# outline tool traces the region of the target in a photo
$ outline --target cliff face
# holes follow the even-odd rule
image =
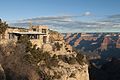
[[[6,77],[6,80],[42,80],[89,80],[88,67],[88,63],[87,65],[86,60],[84,56],[72,50],[72,48],[66,46],[66,45],[63,40],[63,37],[58,33],[50,36],[55,36],[53,40],[54,40],[55,43],[56,41],[60,43],[60,45],[57,44],[51,44],[51,49],[49,49],[49,52],[47,52],[39,48],[26,46],[22,44],[18,43],[14,44],[12,42],[8,44],[4,45],[5,44],[0,45],[0,58],[1,58],[0,62],[4,68],[5,73]],[[54,46],[56,45],[57,51],[56,50],[52,51],[53,46]],[[0,69],[3,71],[3,68]],[[46,45],[47,47],[48,45],[48,44]],[[47,48],[45,46],[43,47]],[[63,50],[64,47],[64,52]],[[58,40],[59,38],[59,42]],[[26,50],[27,48],[27,52]],[[2,80],[1,78],[0,80]],[[70,50],[72,51],[69,51]]]
[[[120,80],[120,75],[119,77],[120,73],[120,70],[119,72],[120,68],[120,60],[115,58],[110,58],[112,59],[108,59],[110,60],[108,61],[104,64],[100,66],[102,67],[99,68],[95,66],[92,64],[89,71],[90,75],[90,80]]]
[[[6,56],[6,60],[4,57],[5,62],[2,63],[5,69],[5,74],[3,69],[2,67],[0,68],[2,72],[0,76],[4,76],[6,75],[7,79],[6,80],[9,80],[9,78],[12,80],[19,80],[23,79],[28,80],[38,80],[38,79],[42,80],[46,79],[45,80],[49,79],[50,80],[89,80],[88,67],[88,66],[84,61],[84,57],[83,59],[82,55],[79,57],[77,57],[77,54],[75,52],[71,54],[67,54],[69,53],[62,55],[56,55],[55,56],[56,52],[50,53],[49,52],[50,56],[49,57],[46,55],[45,55],[46,53],[42,54],[45,56],[43,60],[40,61],[35,64],[37,64],[36,66],[33,62],[32,64],[26,63],[25,59],[22,58],[26,55],[27,55],[22,48],[24,47],[18,46],[20,47],[15,47],[15,51],[13,48],[12,52],[14,51],[18,53],[16,54],[12,53],[12,54]],[[40,72],[39,71],[43,73],[41,74],[37,73]],[[53,53],[54,55],[52,55]],[[1,78],[0,80],[2,80]],[[6,79],[2,79],[4,80]]]
[[[76,53],[73,49],[72,51],[72,46],[71,46],[68,44],[64,42],[63,37],[62,35],[56,32],[53,32],[53,30],[50,34],[50,39],[51,37],[53,41],[54,39],[54,43],[57,42],[61,45],[61,44],[63,45],[59,48],[61,49],[56,51],[52,51],[48,50],[51,52],[51,56],[54,57],[55,61],[56,60],[55,62],[58,62],[56,63],[55,64],[53,59],[53,62],[51,61],[53,64],[54,65],[47,67],[49,66],[43,66],[46,65],[45,61],[43,61],[39,62],[39,65],[40,69],[48,75],[51,80],[89,80],[88,65],[89,64],[85,63],[86,60],[85,57],[82,56],[84,55],[79,55],[79,58],[78,55],[80,53]],[[51,45],[54,46],[54,45],[55,44]],[[74,35],[73,37],[75,37]],[[51,50],[53,50],[52,48]],[[85,61],[83,60],[85,59]]]
[[[50,65],[50,68],[46,66],[42,67],[44,65],[46,64],[43,62],[38,63],[42,65],[38,66],[41,68],[43,72],[44,72],[49,76],[50,80],[89,80],[88,65],[85,63],[79,64],[79,63],[75,61],[71,58],[71,60],[65,62],[65,61],[58,59],[58,63],[56,67],[54,63],[51,67]]]
[[[61,67],[58,69],[62,68],[61,72],[64,71],[63,76],[62,75],[61,79],[58,80],[89,80],[88,67],[88,65],[81,66],[77,64],[73,65],[69,65],[64,63],[59,64],[63,67]]]

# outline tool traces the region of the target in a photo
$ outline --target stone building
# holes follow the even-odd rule
[[[17,28],[13,28],[11,27],[7,28],[6,32],[5,33],[5,40],[9,41],[13,40],[11,41],[15,41],[19,40],[20,36],[27,35],[29,35],[27,36],[31,39],[30,40],[34,46],[35,44],[39,47],[43,46],[42,45],[42,44],[50,42],[49,41],[49,33],[48,26],[45,26],[41,25],[39,26],[33,26],[28,29]]]

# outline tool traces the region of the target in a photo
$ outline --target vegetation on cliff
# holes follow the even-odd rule
[[[9,25],[5,23],[7,22],[3,22],[0,18],[0,36],[4,39],[4,35],[6,30],[8,26]],[[3,36],[1,36],[1,35],[2,35]]]
[[[87,66],[86,67],[82,67],[86,64],[83,59],[84,59],[84,56],[75,52],[72,53],[74,54],[65,54],[63,55],[57,54],[57,56],[55,51],[49,52],[45,51],[41,48],[37,47],[37,45],[32,45],[28,36],[26,35],[22,36],[21,36],[17,42],[13,42],[11,41],[6,44],[7,45],[1,44],[0,45],[0,65],[1,63],[3,70],[4,68],[4,74],[6,79],[4,80],[69,80],[70,78],[72,79],[74,78],[79,79],[82,74],[82,71],[80,70],[84,70],[87,71]],[[52,42],[56,41],[63,40],[63,38],[60,33],[52,31],[49,33],[51,34],[50,39],[51,37],[51,42]],[[58,50],[56,51],[60,51],[62,45],[57,42],[56,42],[52,45]],[[89,74],[86,71],[86,73],[85,75]],[[87,80],[89,79],[85,79],[83,80]],[[66,53],[68,53],[67,50]],[[84,74],[84,71],[83,72]]]
[[[3,67],[5,71],[6,77],[7,80],[36,80],[38,79],[43,80],[47,80],[62,79],[62,76],[67,73],[67,76],[68,74],[72,76],[73,73],[75,76],[75,73],[71,72],[70,74],[69,70],[70,70],[74,68],[77,72],[77,69],[81,68],[81,65],[84,64],[82,55],[78,54],[76,56],[72,55],[55,55],[57,54],[51,55],[53,54],[48,52],[41,50],[43,49],[37,48],[37,46],[36,45],[32,46],[30,40],[26,37],[28,36],[21,36],[17,43],[15,44],[11,43],[13,42],[7,44],[6,46],[1,45],[0,48],[0,58],[1,58],[0,62]],[[69,69],[68,72],[66,72],[66,69]],[[80,68],[75,68],[78,67]],[[61,72],[63,71],[64,73]],[[73,66],[74,65],[76,66]]]

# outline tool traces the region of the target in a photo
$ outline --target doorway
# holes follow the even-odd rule
[[[43,36],[43,43],[46,43],[47,41],[47,36]]]

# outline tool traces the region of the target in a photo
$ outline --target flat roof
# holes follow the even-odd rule
[[[24,34],[22,35],[27,34],[36,34],[41,35],[45,35],[45,33],[37,32],[32,32],[34,31],[30,32],[8,32],[11,34]]]

